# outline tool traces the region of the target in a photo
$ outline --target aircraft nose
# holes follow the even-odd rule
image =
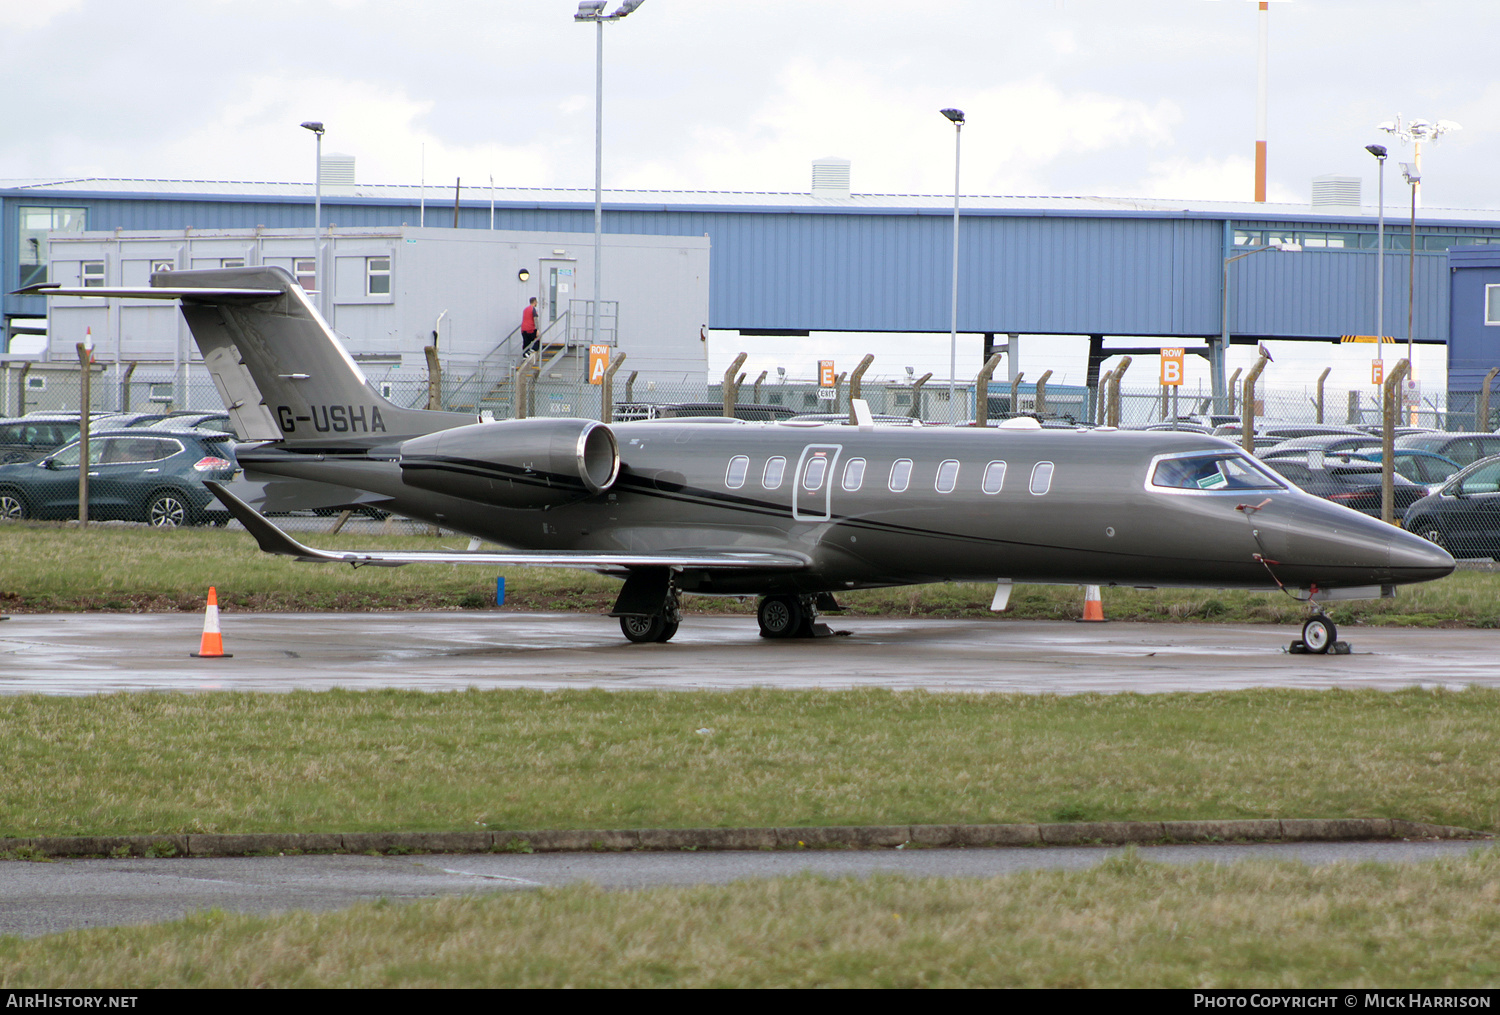
[[[1441,547],[1415,534],[1395,529],[1388,541],[1389,563],[1396,575],[1396,581],[1423,581],[1444,577],[1455,569],[1455,559]]]

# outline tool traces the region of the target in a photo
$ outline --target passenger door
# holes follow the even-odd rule
[[[798,462],[792,494],[792,510],[794,521],[827,521],[831,516],[831,497],[836,478],[836,471],[842,445],[812,444],[804,448]]]

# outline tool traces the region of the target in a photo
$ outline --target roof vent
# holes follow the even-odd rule
[[[335,186],[353,187],[355,183],[355,157],[351,155],[331,153],[321,157],[320,170],[320,182],[324,187]]]
[[[1328,174],[1313,178],[1311,188],[1311,204],[1313,208],[1326,207],[1359,207],[1361,202],[1361,181],[1359,177]]]
[[[811,195],[816,198],[828,198],[847,199],[851,197],[850,182],[850,161],[842,158],[830,157],[815,160],[812,165],[812,184]]]

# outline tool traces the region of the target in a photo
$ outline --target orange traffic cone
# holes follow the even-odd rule
[[[199,658],[230,658],[233,656],[224,652],[220,628],[216,589],[212,586],[209,590],[200,650],[189,655]]]
[[[1100,587],[1096,585],[1087,585],[1086,590],[1086,597],[1082,622],[1103,622],[1105,619],[1103,614],[1101,592]]]

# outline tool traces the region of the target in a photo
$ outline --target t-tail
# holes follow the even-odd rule
[[[150,289],[93,287],[76,290],[45,284],[24,291],[29,293],[110,297],[181,299],[181,309],[210,373],[242,439],[368,445],[372,440],[385,443],[477,422],[476,416],[400,407],[380,395],[288,272],[276,266],[161,272],[152,275]]]

